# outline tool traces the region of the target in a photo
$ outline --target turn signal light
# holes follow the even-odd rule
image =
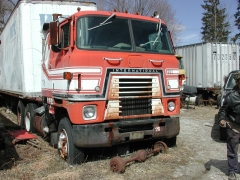
[[[185,75],[183,74],[181,75],[179,75],[179,80],[181,78],[183,81],[185,79]]]
[[[63,79],[71,80],[73,78],[73,74],[70,72],[64,72],[63,75]]]

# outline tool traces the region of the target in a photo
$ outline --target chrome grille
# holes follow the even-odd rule
[[[120,116],[138,115],[143,114],[152,114],[152,111],[151,98],[147,98],[133,99],[135,98],[126,99],[122,98],[120,101]]]
[[[154,104],[152,99],[155,98],[160,98],[160,88],[158,76],[113,76],[111,80],[111,82],[109,94],[109,99],[113,101],[110,102],[112,103],[110,112],[115,114],[114,116],[128,116],[145,114],[153,114],[153,110],[157,109],[156,108],[156,104]]]
[[[112,99],[132,98],[155,98],[153,97],[159,98],[160,94],[160,88],[158,76],[113,76],[111,80],[109,95],[109,98]]]

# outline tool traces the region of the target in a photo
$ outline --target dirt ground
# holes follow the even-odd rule
[[[226,143],[218,140],[218,124],[216,124],[214,119],[215,115],[218,111],[215,106],[203,106],[194,108],[181,109],[180,122],[180,133],[177,138],[177,145],[168,149],[167,154],[161,153],[150,157],[143,163],[136,162],[127,164],[126,168],[124,173],[118,174],[110,171],[109,165],[110,159],[116,155],[116,149],[91,149],[85,163],[78,165],[70,166],[58,157],[57,150],[49,146],[47,142],[40,137],[35,140],[37,147],[32,146],[25,142],[18,142],[13,146],[6,130],[11,131],[19,128],[12,122],[16,122],[16,116],[10,112],[6,112],[6,109],[2,108],[0,110],[5,117],[0,117],[0,122],[4,123],[5,127],[4,135],[5,139],[5,147],[0,150],[0,179],[11,179],[34,180],[38,179],[49,180],[63,179],[76,180],[129,180],[131,179],[136,180],[152,180],[161,179],[165,180],[173,179],[188,180],[192,179],[196,180],[217,179],[227,179]],[[131,157],[128,155],[123,157],[125,159]]]

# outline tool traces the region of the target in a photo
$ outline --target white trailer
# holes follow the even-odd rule
[[[52,21],[52,14],[62,14],[64,18],[77,12],[77,7],[81,8],[81,11],[88,10],[97,10],[96,3],[88,3],[80,2],[80,0],[67,0],[63,1],[59,0],[19,0],[17,3],[15,8],[2,32],[0,36],[0,91],[21,98],[37,98],[41,96],[41,72],[42,52],[45,35],[42,30],[43,24]]]
[[[216,100],[220,92],[221,88],[224,84],[224,76],[229,75],[227,74],[233,70],[239,70],[239,44],[231,43],[197,43],[199,44],[194,44],[176,47],[176,53],[183,56],[183,62],[187,77],[186,82],[187,85],[197,87],[198,95],[196,100],[196,104],[200,104],[202,101],[200,100],[212,100],[210,101]]]

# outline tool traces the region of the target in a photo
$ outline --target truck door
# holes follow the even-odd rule
[[[61,49],[59,53],[57,54],[56,58],[54,58],[52,63],[51,64],[52,68],[62,68],[68,66],[68,56],[67,56],[69,52],[70,40],[70,23],[68,22],[60,26],[59,31],[59,48]]]

